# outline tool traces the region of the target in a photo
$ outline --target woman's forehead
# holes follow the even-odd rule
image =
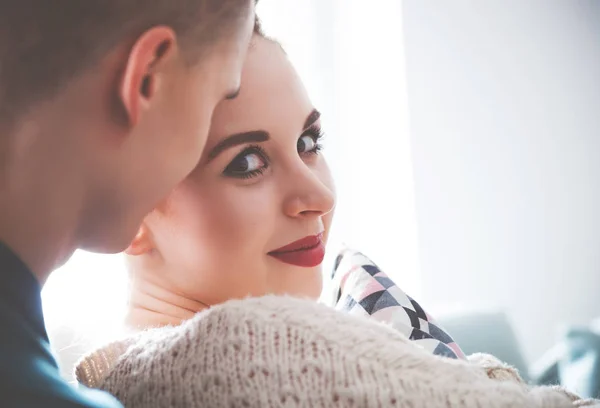
[[[240,94],[235,99],[223,101],[214,112],[210,137],[221,137],[227,134],[250,130],[247,128],[260,128],[269,117],[280,115],[291,116],[295,114],[301,116],[309,114],[312,107],[304,86],[295,70],[279,45],[267,39],[258,38],[249,52],[243,68]]]

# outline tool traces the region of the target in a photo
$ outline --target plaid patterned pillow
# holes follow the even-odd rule
[[[332,303],[335,309],[352,314],[366,316],[381,322],[387,323],[424,348],[437,355],[458,359],[464,359],[465,355],[455,341],[440,327],[435,322],[416,301],[406,294],[383,272],[368,258],[359,252],[345,248],[337,257],[332,277],[333,281],[334,295]]]

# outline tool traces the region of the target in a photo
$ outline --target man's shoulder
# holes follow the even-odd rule
[[[79,389],[69,384],[61,377],[57,366],[48,344],[43,338],[39,338],[31,327],[23,322],[19,322],[16,315],[0,308],[0,325],[5,328],[0,334],[0,406],[19,408],[39,407],[52,408],[120,408],[121,406],[114,398],[107,394],[85,388]]]
[[[77,388],[62,379],[56,366],[43,355],[36,356],[29,353],[17,354],[19,353],[7,354],[4,350],[0,350],[0,406],[19,408],[39,407],[50,408],[120,408],[121,406],[113,397],[105,393],[83,387]]]
[[[98,391],[90,391],[90,394],[85,396],[79,395],[75,397],[53,393],[48,395],[44,394],[38,394],[29,390],[23,390],[5,389],[0,386],[0,395],[2,395],[2,403],[11,408],[107,408],[122,408],[118,401],[108,395]]]
[[[57,379],[51,376],[41,378],[40,382],[30,381],[28,385],[23,382],[23,378],[7,378],[4,372],[0,379],[0,393],[2,402],[2,406],[8,406],[12,408],[35,408],[39,407],[50,408],[122,408],[119,402],[108,394],[98,391],[85,388],[78,389],[61,379]],[[36,380],[40,380],[39,376]]]

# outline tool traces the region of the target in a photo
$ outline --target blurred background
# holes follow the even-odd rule
[[[403,288],[443,322],[467,351],[488,351],[504,357],[533,378],[561,381],[581,392],[595,393],[588,373],[600,362],[593,321],[600,316],[600,123],[600,0],[456,0],[449,2],[382,0],[259,0],[258,12],[267,34],[280,41],[301,74],[317,107],[322,111],[326,136],[325,153],[336,179],[339,201],[329,254],[343,242],[367,254]],[[121,258],[78,252],[47,284],[43,293],[49,331],[60,353],[75,349],[80,334],[101,342],[111,337],[123,312],[127,282]]]

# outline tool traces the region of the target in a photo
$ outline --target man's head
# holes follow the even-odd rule
[[[235,95],[239,87],[240,75],[254,20],[254,2],[250,0],[7,0],[0,3],[0,136],[3,147],[0,155],[25,154],[27,161],[41,161],[39,179],[71,186],[69,192],[78,192],[80,219],[74,239],[79,246],[90,249],[113,252],[126,247],[144,216],[170,189],[193,169],[202,153],[214,108],[222,100]],[[17,163],[16,169],[26,165]]]

